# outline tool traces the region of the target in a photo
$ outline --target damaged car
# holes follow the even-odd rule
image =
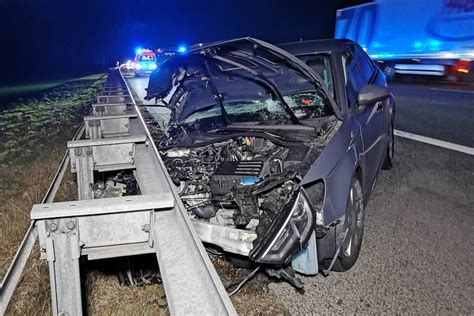
[[[365,208],[380,169],[392,167],[394,147],[393,125],[394,119],[394,102],[383,74],[356,43],[346,40],[326,40],[293,43],[277,46],[252,38],[242,38],[233,40],[191,47],[188,53],[174,56],[165,61],[151,74],[146,99],[155,99],[155,106],[167,108],[166,119],[154,117],[147,119],[153,138],[172,181],[202,241],[215,251],[242,256],[254,263],[264,266],[271,275],[284,279],[298,287],[303,286],[293,272],[312,275],[322,272],[349,270],[355,263],[361,247],[364,230]]]

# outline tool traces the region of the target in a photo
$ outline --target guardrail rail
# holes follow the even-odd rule
[[[190,219],[168,174],[143,118],[127,84],[119,69],[113,69],[91,109],[93,115],[85,117],[85,122],[72,141],[68,142],[68,148],[56,175],[42,203],[33,206],[31,213],[31,224],[0,286],[0,314],[4,314],[38,236],[42,259],[48,260],[53,314],[81,315],[83,311],[80,277],[80,258],[85,256],[89,260],[155,253],[163,282],[170,312],[174,315],[191,314],[218,315],[236,315],[235,309]],[[132,171],[139,188],[139,195],[104,198],[95,198],[93,186],[98,173]],[[77,179],[79,200],[53,203],[54,197],[69,164]]]

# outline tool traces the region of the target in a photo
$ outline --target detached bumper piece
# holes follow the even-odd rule
[[[310,237],[314,229],[315,216],[304,193],[300,191],[295,193],[293,198],[279,214],[275,219],[266,233],[255,246],[249,254],[249,258],[253,261],[258,263],[269,264],[280,266],[289,264],[293,254],[306,247]]]

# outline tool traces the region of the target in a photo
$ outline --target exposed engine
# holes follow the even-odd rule
[[[172,148],[161,152],[169,173],[178,190],[181,198],[187,209],[193,217],[222,225],[248,229],[258,232],[267,230],[278,212],[288,203],[293,200],[298,188],[299,179],[296,172],[287,167],[296,164],[300,161],[294,161],[294,156],[301,156],[301,153],[290,152],[290,148],[277,145],[264,138],[244,136],[231,139],[196,148]]]

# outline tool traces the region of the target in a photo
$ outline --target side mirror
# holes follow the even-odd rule
[[[368,84],[364,86],[363,86],[358,95],[358,105],[365,108],[366,105],[374,103],[385,99],[389,97],[390,95],[390,90],[386,87],[375,84]]]

